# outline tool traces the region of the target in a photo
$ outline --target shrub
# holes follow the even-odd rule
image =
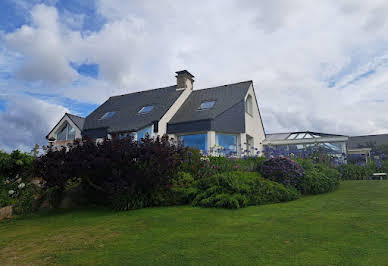
[[[378,170],[376,166],[373,162],[372,162],[365,165],[360,165],[348,164],[340,166],[338,169],[341,174],[341,179],[344,180],[366,180],[371,179],[372,174]]]
[[[299,197],[299,193],[293,189],[288,189],[282,185],[262,178],[258,173],[234,171],[232,172],[224,172],[198,181],[198,187],[199,191],[193,202],[193,206],[229,208],[241,208],[250,205],[255,205],[273,202],[278,202],[296,199]]]
[[[87,138],[76,140],[74,144],[65,149],[58,151],[49,150],[46,154],[36,160],[35,167],[37,175],[42,176],[45,181],[45,189],[54,195],[53,205],[57,205],[57,199],[61,198],[69,181],[75,179],[80,180],[83,185],[89,187],[89,195],[95,194],[97,198],[90,199],[99,203],[99,198],[103,198],[108,205],[125,206],[150,206],[149,201],[163,201],[160,194],[151,195],[152,193],[170,185],[171,178],[175,176],[185,158],[186,149],[182,145],[171,143],[167,136],[153,138],[146,137],[140,141],[136,141],[131,137],[123,139],[115,138],[111,140],[106,139],[101,143],[97,145],[91,140]],[[123,200],[123,204],[118,204],[119,200]],[[135,203],[138,201],[145,201],[142,203]],[[93,190],[98,193],[91,193]]]
[[[38,193],[36,185],[29,183],[31,184],[27,184],[24,188],[19,191],[19,194],[17,199],[15,203],[15,211],[17,214],[26,215],[33,212],[37,207],[36,201],[36,197],[35,197]]]
[[[303,194],[317,194],[329,192],[334,190],[338,187],[339,183],[339,179],[334,177],[331,177],[327,175],[326,176],[324,172],[321,172],[317,169],[313,169],[311,170],[305,171],[305,177],[301,184],[300,189]]]
[[[175,178],[174,177],[171,181],[171,190],[173,194],[173,203],[178,204],[184,204],[191,203],[198,191],[196,187],[196,183],[194,179],[190,173],[182,172],[178,172],[178,173]]]
[[[26,153],[23,153],[17,150],[14,151],[10,154],[4,152],[0,150],[0,183],[2,183],[6,180],[13,181],[21,177],[24,179],[32,177],[34,157]]]
[[[304,175],[304,171],[302,167],[296,162],[286,157],[275,157],[264,161],[261,166],[260,171],[263,177],[282,184],[286,186],[290,186],[298,188],[303,180]]]

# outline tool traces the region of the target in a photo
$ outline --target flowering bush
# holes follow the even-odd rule
[[[296,162],[286,157],[275,157],[267,160],[262,163],[260,171],[263,177],[282,184],[286,186],[290,186],[298,188],[303,180],[304,176],[304,171],[302,167]]]

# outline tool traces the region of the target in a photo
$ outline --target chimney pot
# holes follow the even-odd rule
[[[191,73],[186,70],[181,70],[183,71],[178,71],[176,72],[177,84],[177,89],[193,89],[194,77]]]

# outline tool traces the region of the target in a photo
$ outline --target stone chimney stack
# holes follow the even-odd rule
[[[177,89],[188,89],[193,90],[194,77],[191,73],[186,70],[181,70],[183,71],[178,71],[176,72],[177,84]]]

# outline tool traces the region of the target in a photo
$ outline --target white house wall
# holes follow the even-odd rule
[[[245,102],[249,95],[252,97],[252,115],[249,114],[245,112],[245,127],[246,129],[245,134],[241,134],[241,142],[243,146],[244,150],[247,147],[244,147],[244,143],[246,143],[246,134],[254,138],[254,147],[258,149],[259,151],[263,151],[263,146],[262,142],[263,142],[265,138],[265,134],[262,122],[262,120],[256,98],[253,86],[251,85],[244,100],[245,100]]]

